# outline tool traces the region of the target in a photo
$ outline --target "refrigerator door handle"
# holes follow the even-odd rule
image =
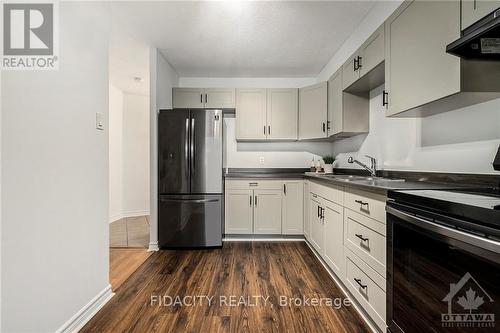
[[[196,165],[195,158],[195,119],[193,118],[191,118],[191,145],[190,149],[191,155],[191,174],[194,174],[195,168],[195,163]]]
[[[187,162],[185,168],[186,175],[189,175],[189,134],[189,118],[186,118],[186,123],[185,144],[185,159]]]

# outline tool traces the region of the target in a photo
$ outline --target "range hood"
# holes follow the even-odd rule
[[[446,52],[460,57],[466,59],[500,60],[500,8],[474,24],[462,32],[462,37],[446,46]]]

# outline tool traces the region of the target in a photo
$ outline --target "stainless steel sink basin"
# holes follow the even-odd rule
[[[355,182],[358,184],[379,187],[388,187],[390,188],[392,184],[399,182],[405,182],[405,180],[403,179],[387,179],[381,178],[383,179],[377,178],[379,179],[365,180],[359,180]]]
[[[333,179],[349,182],[349,181],[362,180],[366,180],[371,177],[360,176],[354,175],[324,175],[330,178],[335,178]]]
[[[403,182],[406,180],[402,179],[398,179],[379,177],[374,177],[354,175],[325,175],[326,177],[331,178],[342,181],[349,182],[357,182],[374,186],[378,186],[383,185],[390,182]]]

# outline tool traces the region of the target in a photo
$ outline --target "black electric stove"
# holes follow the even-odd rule
[[[391,333],[435,332],[500,332],[500,230],[500,192],[492,189],[479,191],[447,190],[415,190],[393,191],[388,193],[387,216],[387,324]]]
[[[475,225],[494,228],[500,230],[500,191],[497,189],[482,189],[474,190],[414,190],[394,191],[387,193],[391,204],[404,206],[415,214],[429,217],[440,222],[452,222],[447,224],[454,225],[453,221],[467,222],[472,229],[475,229]]]

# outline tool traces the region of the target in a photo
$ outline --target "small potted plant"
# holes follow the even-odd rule
[[[323,168],[325,173],[328,174],[332,174],[333,172],[333,164],[336,158],[330,155],[327,155],[322,157],[324,163]]]

